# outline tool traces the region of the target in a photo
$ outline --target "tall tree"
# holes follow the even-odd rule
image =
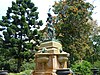
[[[92,61],[93,63],[97,61],[98,60],[100,60],[100,26],[97,25],[96,21],[94,21],[93,24],[95,25],[93,29],[94,32],[93,33],[92,32],[91,39],[93,43],[93,58],[92,56],[93,60]]]
[[[56,30],[57,36],[57,38],[61,41],[64,48],[63,49],[68,52],[69,52],[71,56],[70,57],[71,63],[76,60],[80,60],[85,59],[86,56],[90,55],[90,54],[92,50],[92,49],[90,45],[91,42],[90,41],[89,36],[91,35],[92,27],[93,29],[92,25],[87,22],[89,19],[93,19],[91,17],[93,8],[94,8],[92,4],[89,3],[84,1],[85,0],[60,0],[59,2],[55,2],[55,4],[53,6],[54,10],[53,8],[54,13],[58,16],[54,17],[54,22]]]
[[[96,61],[100,59],[99,57],[100,49],[99,51],[100,47],[99,49],[100,45],[100,39],[99,41],[100,35],[99,36],[100,30],[100,26],[98,26],[97,21],[89,20],[88,22],[93,26],[92,35],[91,33],[90,38],[92,45],[91,46],[93,47],[93,51],[90,57],[87,58],[92,64]]]
[[[31,0],[16,0],[16,2],[12,1],[12,7],[8,7],[8,9],[6,15],[7,16],[2,16],[2,20],[0,21],[0,25],[3,26],[1,27],[6,29],[4,31],[3,29],[4,40],[3,44],[4,44],[3,46],[7,52],[8,52],[6,57],[9,58],[7,57],[13,58],[18,60],[17,65],[17,72],[20,72],[20,70],[22,63],[24,60],[25,58],[28,62],[30,57],[31,58],[33,55],[32,56],[32,51],[35,45],[36,46],[38,44],[38,40],[40,35],[38,34],[38,30],[36,29],[39,29],[42,24],[42,20],[39,21],[38,18],[39,11],[38,13],[37,10],[39,8],[35,7],[34,3],[31,2]],[[34,43],[35,42],[34,44],[32,43],[31,42],[32,39]]]
[[[2,68],[2,64],[4,61],[4,55],[3,44],[3,40],[1,34],[0,36],[0,69],[4,69]],[[0,31],[2,31],[2,28],[0,28]]]

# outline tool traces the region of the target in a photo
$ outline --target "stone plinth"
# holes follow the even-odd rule
[[[40,48],[43,48],[44,47],[48,49],[52,48],[61,49],[62,47],[62,46],[59,42],[51,41],[47,41],[49,42],[44,42],[40,44]]]
[[[36,66],[34,72],[33,70],[33,75],[56,75],[56,70],[58,69],[62,69],[67,68],[67,62],[68,58],[66,58],[70,55],[68,53],[64,52],[60,53],[60,48],[61,50],[62,46],[60,43],[52,41],[47,42],[41,43],[39,50],[35,55],[35,60]],[[42,53],[41,51],[44,47],[46,50],[46,52]]]
[[[48,41],[48,42],[41,43],[40,46],[39,50],[41,50],[45,47],[47,51],[47,53],[60,53],[60,48],[61,50],[62,46],[59,42],[52,41]]]

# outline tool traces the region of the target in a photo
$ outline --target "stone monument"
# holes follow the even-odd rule
[[[57,70],[66,70],[67,69],[67,71],[71,69],[67,68],[67,63],[68,59],[69,53],[64,52],[62,49],[62,44],[61,46],[60,42],[54,41],[56,40],[55,37],[55,30],[52,24],[52,16],[49,12],[48,14],[47,22],[48,26],[48,31],[47,29],[48,36],[46,40],[40,44],[39,49],[37,53],[35,53],[35,61],[36,65],[34,70],[32,74],[33,75],[58,75],[60,74],[56,74],[58,73]],[[62,74],[60,75],[65,75],[66,74]]]

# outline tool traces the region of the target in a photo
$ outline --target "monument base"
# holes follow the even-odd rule
[[[57,75],[56,72],[51,71],[45,72],[46,71],[42,72],[35,72],[34,70],[33,75]]]
[[[61,48],[62,50],[62,46],[59,42],[51,41],[46,41],[48,42],[44,42],[40,44],[40,47],[38,52],[36,53],[35,54],[35,64],[36,62],[35,70],[34,70],[32,75],[57,75],[56,72],[57,69],[62,69],[67,68],[67,63],[69,54],[65,52],[60,52]],[[47,50],[44,52],[40,51],[44,48]]]

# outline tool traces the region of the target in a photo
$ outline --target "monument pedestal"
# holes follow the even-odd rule
[[[68,58],[66,58],[70,55],[68,53],[64,52],[60,52],[61,48],[62,50],[62,45],[58,42],[53,41],[49,41],[47,42],[41,43],[39,50],[35,55],[35,62],[36,64],[34,72],[33,70],[33,75],[57,75],[56,72],[57,69],[63,69],[67,68],[67,62]],[[43,53],[42,50],[44,47],[45,51]]]

